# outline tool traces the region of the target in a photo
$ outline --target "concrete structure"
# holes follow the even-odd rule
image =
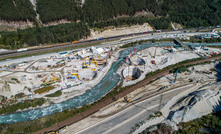
[[[127,68],[126,66],[122,72],[123,75],[125,79],[132,80],[138,79],[141,75],[141,73],[140,69],[134,66],[128,66]]]

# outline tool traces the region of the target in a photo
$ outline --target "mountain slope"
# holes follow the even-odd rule
[[[0,3],[0,20],[13,21],[26,21],[28,19],[30,21],[34,21],[35,19],[36,14],[30,1],[28,0],[1,0]]]

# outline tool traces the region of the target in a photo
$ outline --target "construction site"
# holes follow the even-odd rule
[[[124,86],[132,85],[144,79],[147,74],[166,67],[180,62],[186,60],[196,58],[203,56],[211,57],[220,53],[221,53],[221,50],[216,48],[202,47],[192,45],[192,51],[190,51],[185,48],[178,45],[174,46],[158,47],[151,47],[138,51],[134,48],[132,52],[128,55],[124,62],[118,70],[118,73],[122,75],[124,79],[123,83],[123,87]]]
[[[119,46],[115,45],[116,46],[100,47],[93,47],[86,49],[82,49],[78,51],[61,52],[47,56],[42,56],[39,58],[28,58],[22,59],[17,62],[3,62],[0,66],[0,86],[1,88],[0,93],[9,99],[13,99],[16,95],[21,93],[24,94],[24,98],[19,98],[19,100],[23,100],[46,97],[50,99],[55,102],[60,102],[79,95],[92,88],[99,83],[111,67],[113,62],[119,60],[117,54],[119,51],[114,50]],[[210,57],[220,53],[221,50],[216,48],[212,48],[196,45],[190,45],[190,51],[181,45],[170,44],[165,46],[160,46],[160,44],[156,42],[155,46],[150,47],[143,45],[146,48],[142,49],[132,48],[131,52],[127,50],[127,55],[123,56],[122,62],[116,72],[122,77],[123,83],[123,87],[126,86],[135,84],[144,79],[147,74],[185,60],[196,58],[202,56],[206,56]],[[47,97],[49,95],[53,94],[58,91],[62,92],[61,96],[53,97]],[[114,57],[111,55],[117,55]]]
[[[19,100],[31,99],[44,97],[51,94],[55,93],[57,91],[62,91],[63,93],[72,92],[79,90],[84,91],[88,88],[88,84],[90,81],[96,81],[100,79],[103,75],[99,75],[103,70],[107,66],[111,59],[111,55],[112,47],[101,47],[97,48],[93,47],[89,49],[83,49],[79,51],[75,52],[61,52],[48,57],[42,57],[38,59],[30,59],[29,61],[27,57],[24,61],[14,62],[15,63],[0,64],[0,94],[9,99],[13,99],[17,94],[22,93],[24,94],[24,98],[20,98]],[[62,99],[58,101],[63,101]],[[91,83],[97,83],[93,82]]]
[[[179,123],[189,121],[211,113],[214,109],[214,107],[217,107],[220,100],[220,89],[221,91],[220,81],[216,81],[221,78],[220,75],[221,66],[219,61],[215,61],[210,63],[201,65],[197,65],[189,67],[187,71],[180,73],[177,71],[168,74],[153,82],[135,90],[124,97],[109,105],[103,108],[97,112],[86,118],[80,121],[75,123],[67,128],[61,129],[60,132],[69,134],[80,132],[89,133],[91,132],[96,133],[104,132],[107,133],[123,132],[121,133],[140,133],[147,128],[147,130],[156,130],[156,127],[150,127],[161,123],[165,123],[171,126],[176,131],[179,127]],[[105,124],[111,125],[104,128],[101,126]],[[158,96],[155,98],[151,100],[151,96]],[[132,129],[124,129],[129,126]],[[135,112],[134,116],[131,115]],[[93,124],[100,124],[101,125],[95,125]],[[115,114],[119,112],[119,115]],[[146,105],[142,104],[145,103]],[[106,123],[99,123],[104,122]],[[90,127],[93,126],[94,128]]]
[[[92,47],[85,49],[81,49],[77,51],[68,51],[56,53],[47,56],[43,55],[36,58],[34,57],[26,58],[14,61],[2,62],[0,66],[0,89],[1,97],[7,97],[6,101],[0,103],[10,103],[11,100],[16,100],[19,102],[25,100],[31,100],[37,98],[44,98],[48,101],[43,106],[30,109],[26,109],[26,111],[0,116],[0,123],[11,123],[36,119],[69,109],[77,108],[94,102],[103,97],[120,83],[122,83],[122,87],[133,85],[145,79],[148,74],[185,60],[208,56],[214,56],[214,53],[218,54],[221,52],[219,48],[204,47],[197,50],[198,45],[193,45],[194,49],[184,44],[169,42],[163,42],[159,43],[149,43],[138,45],[124,49],[119,49],[119,45],[115,45],[102,47]],[[189,84],[203,82],[211,80],[216,80],[216,75],[217,71],[212,70],[217,63],[214,62],[208,65],[191,68],[188,68],[188,71],[183,74],[178,73],[178,70],[170,74],[165,75],[161,78],[136,90],[118,100],[113,104],[109,105],[94,115],[96,116],[101,117],[107,117],[112,114],[117,112],[126,106],[137,100],[168,90],[181,86],[185,86]],[[91,125],[91,123],[102,120],[103,119],[89,117],[89,122],[87,118],[82,122],[88,122],[81,126],[86,127]],[[158,98],[158,100],[162,100],[163,104],[158,104],[162,109],[173,96],[167,96],[167,101]],[[77,132],[82,127],[79,127],[72,132]],[[19,94],[24,94],[19,98],[15,98]],[[200,53],[205,53],[208,55],[200,55]],[[11,118],[11,115],[15,115],[15,118]],[[176,107],[174,110],[178,110],[180,108]],[[60,94],[56,94],[59,90]],[[30,114],[34,112],[37,114]],[[125,44],[119,44],[122,46]],[[62,125],[66,126],[67,124]]]

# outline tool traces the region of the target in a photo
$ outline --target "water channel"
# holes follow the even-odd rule
[[[125,57],[132,52],[133,48],[128,48],[123,50],[122,50],[120,54],[119,59],[113,63],[110,69],[103,79],[100,82],[100,83],[90,90],[87,91],[83,94],[60,103],[54,104],[51,105],[47,107],[30,110],[11,114],[8,114],[0,116],[0,124],[5,123],[5,124],[25,121],[32,120],[36,119],[53,114],[57,112],[61,112],[66,109],[71,109],[75,108],[88,104],[92,103],[98,100],[114,87],[119,81],[120,77],[116,72],[118,68],[122,62],[124,57]],[[174,45],[176,44],[170,43],[160,43],[160,45],[159,44],[159,43],[148,43],[144,44],[135,46],[135,49],[139,50],[154,46],[166,46]]]

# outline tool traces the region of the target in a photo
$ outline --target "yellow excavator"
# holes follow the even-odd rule
[[[131,103],[131,102],[128,96],[126,94],[125,100],[127,103]]]
[[[96,60],[96,56],[95,56],[93,61],[91,62],[94,63],[96,66],[97,68],[98,64]]]
[[[79,77],[78,78],[80,81],[81,79],[78,73],[71,73],[71,75],[75,75]]]
[[[89,68],[90,66],[90,62],[89,58],[85,58],[85,60],[83,64],[83,68]]]

